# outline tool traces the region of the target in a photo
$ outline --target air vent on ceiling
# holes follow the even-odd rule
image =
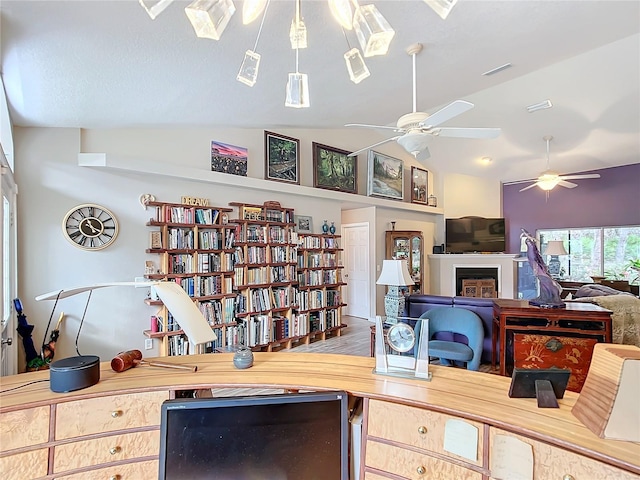
[[[484,76],[490,76],[512,67],[512,63],[507,63],[503,65],[490,70],[481,74]]]

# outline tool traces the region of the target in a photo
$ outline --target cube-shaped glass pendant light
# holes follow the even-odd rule
[[[235,12],[235,7],[232,0],[195,0],[188,6],[185,9],[186,14],[190,21],[198,37],[219,40],[229,21]]]
[[[456,0],[425,0],[423,1],[432,8],[442,19],[446,19],[449,14],[458,1]]]
[[[148,14],[152,20],[154,19],[168,7],[174,0],[139,0],[139,2]]]
[[[308,84],[308,78],[307,74],[299,73],[288,73],[288,80],[286,88],[286,95],[285,106],[295,108],[307,108],[310,106],[310,102]]]
[[[243,61],[237,76],[237,80],[251,87],[256,83],[261,55],[251,50],[247,50]]]
[[[298,19],[294,18],[291,25],[290,32],[290,40],[292,49],[298,49],[307,48],[307,30],[305,25],[302,19]]]
[[[378,55],[386,55],[391,41],[395,34],[395,32],[387,21],[373,4],[358,7],[354,15],[353,26],[365,58]]]
[[[361,81],[370,76],[370,73],[359,50],[355,47],[344,54],[347,68],[349,74],[350,80],[356,84],[360,83]]]

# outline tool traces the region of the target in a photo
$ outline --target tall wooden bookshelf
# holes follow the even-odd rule
[[[236,260],[234,270],[234,284],[237,291],[236,312],[237,321],[244,327],[242,343],[255,350],[270,350],[282,344],[289,346],[292,341],[308,334],[307,324],[303,322],[303,318],[295,312],[298,300],[296,263],[297,265],[297,234],[295,230],[294,209],[281,207],[279,203],[269,202],[261,205],[232,202],[230,206],[237,208],[237,218],[232,221],[236,224],[234,235],[234,244],[236,251]]]
[[[296,311],[309,325],[309,336],[320,335],[324,341],[327,334],[335,333],[339,336],[342,328],[346,326],[342,322],[342,313],[343,301],[342,288],[345,284],[342,278],[343,266],[341,260],[340,236],[324,234],[300,234],[298,241],[298,278],[299,301]]]
[[[194,301],[217,335],[215,344],[204,346],[208,351],[236,343],[239,335],[234,313],[236,294],[233,289],[233,281],[235,257],[234,238],[235,226],[224,221],[232,210],[226,207],[204,206],[194,206],[174,203],[152,202],[147,205],[152,208],[154,216],[146,223],[150,229],[150,246],[145,252],[158,255],[158,263],[150,261],[145,277],[152,280],[174,281],[182,287]],[[160,356],[188,354],[188,341],[180,327],[160,300],[150,298],[145,301],[150,305],[156,305],[160,308],[151,321],[157,323],[157,327],[144,331],[147,336],[161,341]]]

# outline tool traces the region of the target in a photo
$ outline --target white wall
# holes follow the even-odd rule
[[[18,202],[20,295],[30,322],[36,325],[34,340],[39,346],[54,302],[35,302],[36,295],[55,290],[109,281],[130,281],[143,274],[146,260],[157,260],[157,256],[144,253],[149,241],[147,223],[153,213],[139,205],[139,195],[151,192],[158,201],[179,202],[182,195],[208,198],[213,205],[226,206],[230,202],[262,203],[267,200],[280,201],[283,206],[295,208],[297,214],[313,216],[315,230],[319,231],[322,220],[334,221],[339,229],[342,209],[352,208],[327,191],[327,196],[313,197],[284,194],[280,182],[273,182],[272,192],[176,178],[108,169],[78,167],[78,153],[100,152],[210,171],[210,140],[249,147],[249,177],[264,178],[264,130],[199,129],[117,130],[88,130],[36,128],[15,128],[16,180],[20,189]],[[157,350],[144,351],[143,329],[149,329],[149,318],[157,309],[144,304],[146,289],[116,287],[93,292],[79,342],[80,353],[98,355],[104,360],[109,360],[120,351],[135,348],[143,350],[144,356],[153,356]],[[103,251],[86,252],[73,247],[62,235],[61,223],[67,211],[80,203],[98,203],[115,213],[120,225],[120,233],[114,244]],[[385,206],[375,205],[375,263],[380,264],[384,254],[384,233],[391,219],[397,221],[396,228],[422,230],[425,235],[425,255],[430,252],[437,223],[442,221],[442,213],[424,213],[404,203],[388,201]],[[362,134],[351,131],[276,129],[275,132],[301,139],[301,185],[313,186],[311,141],[347,149],[371,143],[371,134]],[[73,354],[75,337],[87,296],[79,296],[60,301],[53,316],[54,323],[62,310],[67,317],[62,325],[56,358],[63,358]],[[361,155],[358,163],[360,202],[377,203],[366,197],[366,155]],[[379,151],[399,157],[398,146],[393,142]],[[413,159],[406,159],[405,174],[409,174]],[[372,301],[380,312],[382,302]],[[410,185],[404,190],[407,199]]]
[[[495,179],[483,179],[466,175],[456,174],[448,174],[443,176],[443,204],[445,208],[445,218],[457,218],[466,216],[501,217],[501,183]],[[443,237],[440,243],[445,242]]]

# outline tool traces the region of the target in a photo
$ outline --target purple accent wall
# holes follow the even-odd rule
[[[556,187],[551,191],[547,200],[544,192],[536,187],[524,192],[518,192],[528,184],[503,185],[503,214],[506,224],[506,241],[508,253],[518,253],[520,246],[520,232],[523,227],[533,235],[537,229],[548,228],[617,226],[628,225],[640,225],[640,163],[630,165],[578,173],[599,173],[602,178],[577,180],[578,187],[571,189]]]

